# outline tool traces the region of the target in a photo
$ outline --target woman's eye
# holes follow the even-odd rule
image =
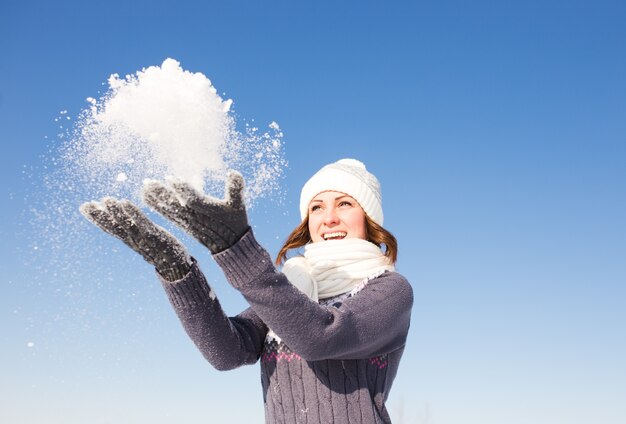
[[[339,204],[339,206],[352,206],[352,203],[348,201],[341,201]]]
[[[320,209],[321,207],[318,205],[314,205],[310,207],[310,212],[314,212]]]

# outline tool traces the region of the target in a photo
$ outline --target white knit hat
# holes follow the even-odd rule
[[[368,171],[363,163],[355,159],[341,159],[322,168],[307,181],[303,187],[300,199],[300,210],[302,220],[307,216],[309,204],[316,195],[325,191],[335,191],[344,193],[354,198],[373,221],[382,226],[383,222],[382,199],[380,184],[376,177]]]

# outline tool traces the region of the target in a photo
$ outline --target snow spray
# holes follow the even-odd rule
[[[261,132],[258,128],[249,126],[242,132],[237,130],[235,118],[231,110],[232,100],[221,98],[206,75],[184,71],[175,59],[166,59],[161,66],[152,66],[121,79],[116,73],[108,79],[109,90],[101,99],[88,98],[89,106],[80,115],[69,143],[64,147],[62,157],[74,167],[74,174],[81,179],[81,183],[104,195],[122,196],[136,199],[145,178],[158,179],[173,177],[185,180],[201,191],[205,190],[221,197],[225,177],[228,169],[239,170],[246,179],[246,199],[250,206],[258,198],[277,193],[280,188],[279,182],[286,164],[283,153],[282,132],[275,122],[270,123],[266,132]]]
[[[151,307],[161,301],[162,294],[154,289],[154,271],[143,260],[111,236],[105,234],[82,217],[78,210],[81,203],[109,196],[128,199],[143,207],[140,194],[145,178],[162,180],[171,177],[182,179],[208,194],[221,198],[224,194],[224,181],[229,169],[240,171],[246,180],[245,198],[249,209],[264,198],[271,198],[273,205],[282,203],[284,196],[280,183],[287,165],[283,149],[283,134],[277,122],[268,122],[263,130],[254,125],[238,122],[232,100],[222,98],[205,74],[185,71],[177,60],[167,59],[159,66],[151,66],[128,76],[111,75],[102,96],[87,98],[87,105],[74,119],[64,109],[55,120],[60,126],[55,142],[42,159],[42,169],[35,169],[31,190],[24,196],[31,229],[29,251],[22,256],[29,271],[29,294],[45,305],[47,319],[29,324],[29,330],[58,334],[63,330],[72,333],[76,330],[94,332],[98,326],[109,328],[114,323],[148,321]],[[194,249],[194,241],[158,215],[144,208],[151,218],[171,231],[190,249]],[[41,336],[35,345],[42,347]]]

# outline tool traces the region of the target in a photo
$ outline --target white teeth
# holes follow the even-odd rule
[[[327,233],[323,235],[324,239],[326,240],[334,238],[342,238],[348,235],[347,234],[346,232],[334,232],[332,233]]]

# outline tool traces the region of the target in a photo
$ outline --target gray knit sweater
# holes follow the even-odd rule
[[[235,317],[227,317],[198,267],[194,265],[188,275],[175,282],[161,281],[187,333],[207,360],[217,369],[226,370],[260,361],[266,423],[366,424],[391,423],[385,403],[397,371],[407,336],[413,299],[411,286],[399,273],[389,272],[369,281],[358,293],[317,303],[311,300],[288,281],[284,275],[276,270],[269,255],[257,242],[250,230],[234,246],[214,256],[230,283],[244,295],[251,307]],[[281,337],[280,341],[268,336],[268,327]]]

